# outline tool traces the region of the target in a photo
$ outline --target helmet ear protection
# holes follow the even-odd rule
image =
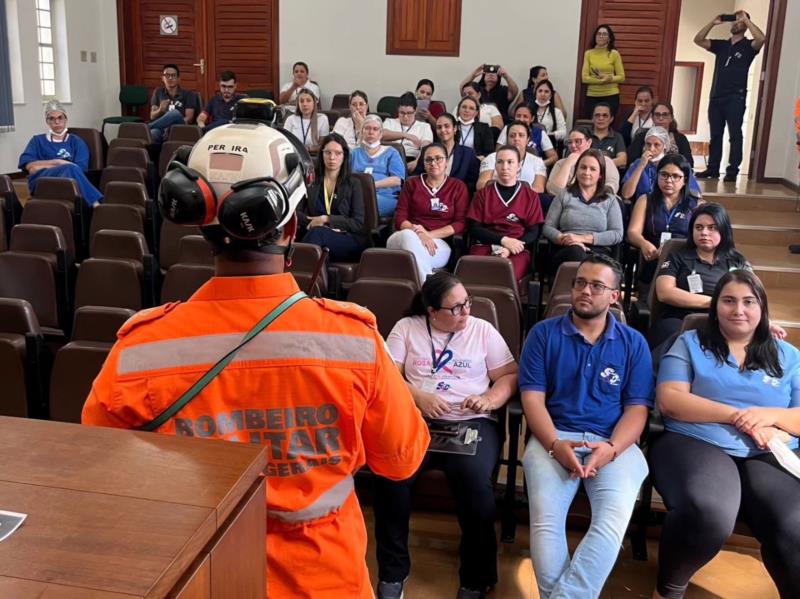
[[[293,146],[294,152],[287,154],[284,159],[289,176],[284,183],[270,176],[259,177],[237,182],[219,199],[214,188],[201,173],[187,166],[191,147],[185,146],[180,148],[171,162],[159,188],[158,205],[163,217],[177,224],[203,226],[218,223],[227,234],[234,238],[246,241],[256,241],[269,235],[290,219],[298,203],[306,194],[306,185],[313,183],[314,175],[313,164],[307,150],[293,134],[281,128],[276,127]]]

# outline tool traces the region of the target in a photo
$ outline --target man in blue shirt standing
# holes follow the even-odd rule
[[[197,125],[202,128],[205,132],[217,127],[231,122],[235,106],[239,99],[246,97],[246,94],[236,93],[236,75],[231,71],[223,71],[220,75],[219,85],[220,93],[211,98],[197,119]]]
[[[531,556],[541,598],[598,597],[613,567],[641,485],[648,472],[646,460],[636,444],[644,428],[653,399],[653,376],[650,352],[641,334],[616,320],[608,308],[619,299],[622,274],[619,264],[605,255],[592,254],[582,261],[572,286],[570,313],[538,323],[529,334],[521,357],[519,380],[524,411],[532,433],[523,460],[530,507]],[[567,513],[582,481],[589,497],[592,511],[591,526],[570,561],[565,530]]]
[[[89,162],[89,150],[86,144],[80,137],[68,133],[66,110],[58,100],[50,100],[45,107],[45,119],[48,129],[47,133],[36,135],[30,140],[19,159],[19,168],[27,172],[29,191],[34,194],[40,177],[72,178],[77,184],[80,193],[84,200],[90,207],[101,201],[103,196],[99,190],[95,188],[85,175]]]

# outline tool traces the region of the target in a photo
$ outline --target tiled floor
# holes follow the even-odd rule
[[[410,542],[412,558],[412,572],[406,586],[405,599],[445,599],[455,597],[458,585],[458,545],[460,533],[454,516],[446,514],[420,513],[412,517]],[[761,561],[757,550],[727,546],[721,553],[696,575],[685,599],[778,599],[778,594]],[[539,599],[529,553],[528,530],[526,526],[518,526],[517,539],[513,545],[500,544],[499,569],[500,581],[489,599]],[[633,598],[650,598],[656,574],[657,543],[649,541],[649,562],[639,562],[632,559],[628,539],[602,595],[602,599]],[[368,552],[368,563],[373,584],[377,582],[372,510],[366,506],[365,515],[370,536]],[[571,550],[579,541],[582,533],[570,532],[569,539]]]

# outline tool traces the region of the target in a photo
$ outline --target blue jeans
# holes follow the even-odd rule
[[[532,436],[525,450],[523,466],[527,483],[530,515],[530,543],[532,560],[540,595],[544,599],[551,598],[587,599],[598,597],[616,561],[641,484],[648,472],[647,462],[636,444],[628,448],[613,461],[600,469],[595,477],[583,480],[584,486],[589,498],[592,516],[589,529],[570,559],[565,529],[567,513],[581,483],[581,479],[570,479],[568,471]],[[575,433],[558,431],[558,438],[566,440],[604,441],[608,439],[589,433]],[[588,448],[579,448],[575,450],[581,464],[587,463],[591,453]]]
[[[743,152],[743,139],[742,128],[745,109],[745,95],[734,94],[720,98],[713,98],[709,101],[708,112],[710,135],[708,170],[716,174],[720,171],[724,130],[727,124],[730,144],[730,149],[726,171],[730,175],[738,174]]]
[[[162,143],[164,138],[164,131],[173,125],[185,123],[183,115],[177,110],[170,110],[155,120],[150,122],[149,125],[151,136],[153,143],[158,144]]]

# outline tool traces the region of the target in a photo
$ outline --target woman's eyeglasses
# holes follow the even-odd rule
[[[430,165],[436,163],[440,163],[447,159],[443,156],[429,156],[424,158],[424,164]]]
[[[469,309],[473,302],[473,297],[468,297],[465,302],[455,305],[451,307],[441,307],[440,310],[446,310],[450,311],[453,316],[460,316],[464,311]]]
[[[653,116],[657,118],[671,118],[673,115],[669,112],[655,112],[654,111]]]
[[[659,178],[663,181],[677,182],[683,179],[684,175],[680,173],[670,173],[662,171],[658,173]]]

